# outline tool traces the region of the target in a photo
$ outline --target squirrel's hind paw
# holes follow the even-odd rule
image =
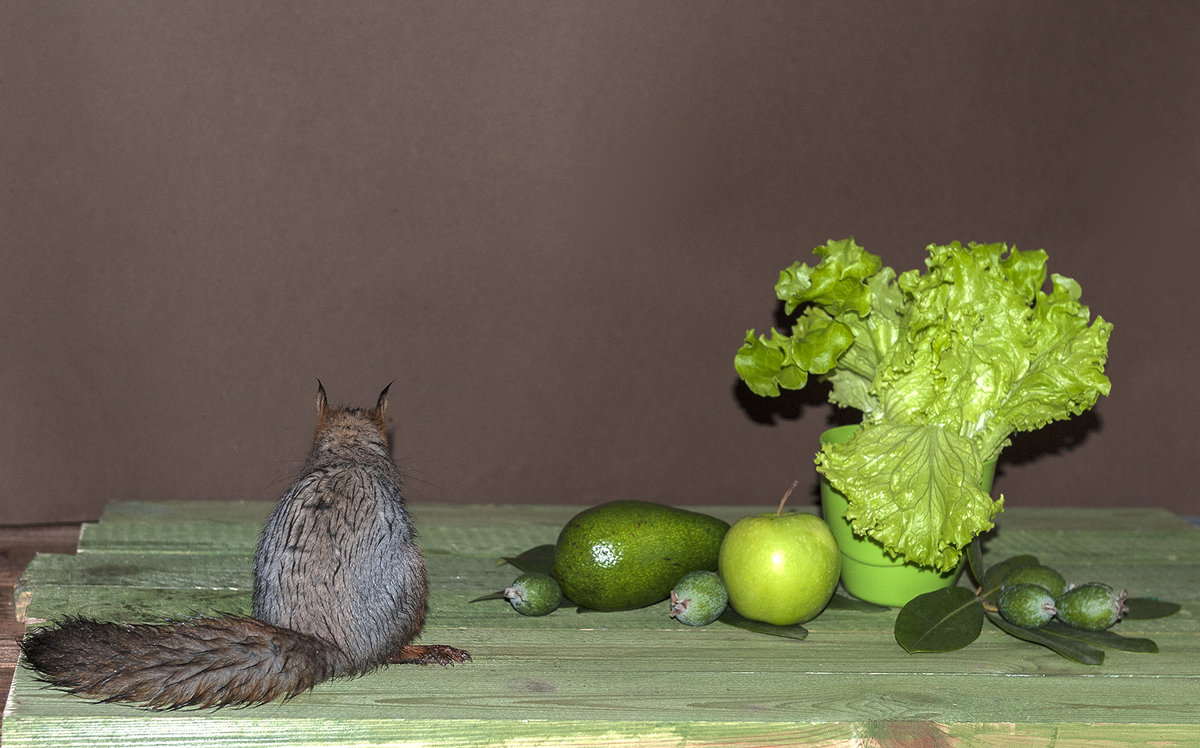
[[[426,664],[451,665],[472,660],[471,656],[467,651],[447,645],[405,645],[399,651],[388,658],[388,664]]]

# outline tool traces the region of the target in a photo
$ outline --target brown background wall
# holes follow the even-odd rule
[[[1192,2],[671,3],[585,2],[369,2],[341,3],[0,2],[0,387],[6,403],[0,437],[0,522],[94,519],[109,500],[275,499],[301,462],[311,435],[316,377],[336,400],[368,404],[391,379],[395,452],[419,501],[593,503],[616,497],[771,506],[794,477],[812,482],[811,456],[832,412],[817,393],[764,404],[739,389],[731,359],[746,329],[773,323],[776,273],[827,239],[852,236],[900,270],[918,265],[930,241],[1003,241],[1050,252],[1051,269],[1081,281],[1085,304],[1115,323],[1109,370],[1114,391],[1088,416],[1016,441],[996,483],[1011,505],[1154,505],[1200,514],[1195,492],[1198,336],[1195,265],[1200,164],[1200,7]]]

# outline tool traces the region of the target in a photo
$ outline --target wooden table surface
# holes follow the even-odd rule
[[[1007,509],[984,547],[988,561],[1031,552],[1075,581],[1106,581],[1133,594],[1182,602],[1183,611],[1167,619],[1122,621],[1116,631],[1157,640],[1157,655],[1110,651],[1103,666],[1084,666],[1002,634],[988,623],[976,644],[954,653],[908,655],[893,639],[894,611],[827,610],[811,623],[806,641],[792,641],[754,634],[720,623],[695,629],[673,623],[663,602],[634,612],[600,613],[563,609],[543,618],[520,617],[502,601],[467,602],[506,586],[518,573],[497,559],[555,539],[563,523],[581,507],[422,505],[413,506],[430,571],[431,607],[423,640],[468,648],[475,660],[452,668],[396,666],[356,679],[327,683],[291,701],[247,709],[153,713],[121,705],[99,705],[43,688],[25,668],[16,672],[3,725],[5,746],[99,746],[486,745],[909,745],[1200,745],[1200,530],[1169,513],[1150,509],[1104,510]],[[127,622],[196,612],[249,612],[254,543],[270,503],[118,503],[83,531],[77,555],[38,555],[17,587],[17,614],[43,620],[74,613]],[[745,507],[706,507],[702,510],[732,521],[748,513]]]
[[[16,583],[27,566],[37,553],[74,553],[78,542],[81,528],[78,522],[50,525],[30,525],[0,526],[0,702],[6,702],[12,678],[18,659],[18,642],[25,630],[24,622],[17,620],[14,601]],[[0,720],[0,745],[3,744],[3,726]]]

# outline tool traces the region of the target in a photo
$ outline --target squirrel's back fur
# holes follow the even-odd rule
[[[361,674],[388,662],[461,662],[470,656],[449,646],[409,646],[424,621],[427,591],[425,567],[401,493],[400,475],[389,453],[386,435],[386,387],[374,409],[329,408],[323,387],[318,386],[318,425],[312,449],[300,476],[280,500],[260,536],[255,559],[253,618],[234,616],[177,620],[154,624],[101,623],[77,616],[33,631],[21,643],[28,664],[53,686],[106,701],[134,702],[155,709],[257,704],[294,696],[329,678]]]

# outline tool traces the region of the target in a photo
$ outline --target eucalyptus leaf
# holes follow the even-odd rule
[[[509,563],[525,573],[540,573],[551,575],[551,570],[554,548],[553,544],[545,544],[529,549],[514,557],[505,557],[501,559],[501,563]]]
[[[1004,579],[1011,570],[1024,566],[1036,566],[1041,564],[1036,557],[1028,554],[1011,557],[988,568],[981,583],[980,597],[988,604],[995,606]]]
[[[1000,616],[989,611],[985,614],[989,620],[1003,631],[1016,638],[1042,645],[1071,660],[1088,665],[1101,665],[1104,660],[1104,651],[1088,644],[1074,637],[1069,637],[1044,629],[1033,629],[1016,626],[1007,622]]]
[[[920,595],[913,599],[900,610],[895,621],[894,632],[897,642],[910,653],[953,651],[967,646],[977,639],[981,631],[984,618],[983,605],[977,596],[969,589],[962,587],[952,587]]]
[[[1154,598],[1136,597],[1126,599],[1125,603],[1127,611],[1122,618],[1126,620],[1142,620],[1166,617],[1181,611],[1181,604],[1158,600]]]
[[[728,607],[722,615],[717,620],[723,623],[741,628],[748,631],[797,640],[804,640],[808,634],[808,629],[798,624],[787,626],[781,626],[748,619],[735,612],[732,607]]]
[[[977,585],[982,585],[986,568],[983,561],[980,537],[977,536],[966,548],[968,562],[971,574]]]
[[[1051,621],[1042,629],[1051,633],[1074,639],[1103,648],[1142,653],[1156,653],[1160,650],[1152,639],[1137,637],[1127,637],[1116,633],[1110,630],[1096,631],[1089,631],[1073,627],[1058,621]]]

